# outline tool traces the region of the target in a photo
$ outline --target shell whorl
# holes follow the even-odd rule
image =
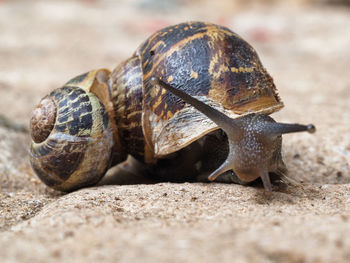
[[[142,70],[139,57],[133,56],[120,64],[112,73],[111,82],[111,94],[112,92],[111,100],[113,104],[116,124],[118,128],[119,137],[122,143],[124,151],[141,161],[145,161],[147,153],[146,144],[142,127],[143,101],[143,93]]]
[[[31,121],[31,134],[33,140],[30,147],[30,160],[34,170],[42,181],[49,186],[55,189],[63,191],[70,191],[79,188],[97,183],[109,167],[113,145],[113,131],[111,122],[107,112],[104,106],[94,94],[79,87],[65,86],[55,90],[43,99],[33,111]]]
[[[30,120],[30,125],[31,137],[33,138],[34,142],[39,143],[44,141],[49,135],[54,127],[57,112],[57,108],[53,100],[49,98],[45,98],[33,109],[32,116]]]

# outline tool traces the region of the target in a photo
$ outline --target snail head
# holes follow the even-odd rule
[[[175,88],[160,79],[152,78],[153,85],[159,85],[172,93],[191,105],[204,114],[214,122],[227,134],[229,145],[229,154],[223,164],[210,174],[209,180],[214,180],[221,174],[232,169],[241,181],[246,182],[250,182],[255,180],[261,178],[266,192],[270,193],[272,189],[269,174],[269,172],[274,172],[277,166],[275,157],[277,153],[281,151],[282,139],[282,134],[296,132],[307,131],[311,133],[315,132],[315,128],[313,124],[306,125],[277,123],[269,116],[262,114],[248,114],[236,119],[232,119],[221,112],[196,99],[177,88]]]

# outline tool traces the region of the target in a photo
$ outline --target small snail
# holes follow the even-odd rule
[[[109,168],[124,161],[129,154],[144,165],[146,174],[157,179],[175,181],[195,181],[212,180],[245,183],[261,178],[266,191],[271,192],[270,175],[281,176],[287,171],[281,156],[282,134],[302,131],[315,132],[314,125],[284,124],[276,122],[268,115],[284,107],[272,79],[261,63],[255,50],[243,39],[225,27],[203,22],[191,22],[168,27],[158,31],[141,44],[132,57],[121,63],[111,72],[106,69],[95,70],[74,78],[62,87],[51,92],[33,110],[30,126],[31,132],[30,159],[33,169],[44,183],[57,190],[70,191],[97,183]]]

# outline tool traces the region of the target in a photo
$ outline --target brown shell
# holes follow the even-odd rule
[[[277,93],[273,80],[262,65],[256,52],[247,42],[227,28],[212,24],[199,22],[192,22],[172,26],[159,31],[146,40],[138,49],[135,54],[139,56],[142,69],[143,83],[143,114],[142,118],[144,135],[147,144],[154,152],[156,158],[175,152],[208,133],[218,128],[212,121],[178,98],[164,89],[157,86],[153,86],[150,81],[150,77],[156,77],[218,109],[233,118],[254,112],[269,114],[282,108],[283,104]]]
[[[123,151],[142,161],[145,159],[145,141],[142,128],[142,100],[143,96],[142,92],[142,72],[139,56],[134,56],[120,64],[117,68],[113,70],[110,84],[116,125],[118,129],[119,138],[121,138]]]
[[[70,191],[97,183],[105,173],[109,166],[111,159],[112,148],[116,145],[113,136],[113,126],[109,110],[101,101],[106,101],[108,90],[105,80],[109,77],[109,70],[103,70],[93,71],[79,76],[70,81],[62,87],[53,91],[45,97],[34,110],[31,123],[31,134],[33,139],[30,145],[30,161],[35,172],[44,183],[57,190],[64,191]]]
[[[112,91],[109,86],[109,80],[111,77],[111,72],[107,69],[99,69],[97,70],[93,70],[81,75],[76,77],[64,85],[67,87],[78,87],[92,93],[97,96],[106,109],[110,120],[116,120],[115,108]],[[114,146],[113,149],[112,164],[120,163],[126,159],[127,155],[122,146],[118,124],[114,121],[112,121]]]

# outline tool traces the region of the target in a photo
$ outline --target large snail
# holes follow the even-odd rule
[[[287,124],[277,123],[268,115],[284,107],[272,79],[261,63],[255,50],[245,41],[227,28],[210,23],[192,22],[168,27],[153,34],[139,47],[132,57],[123,62],[112,72],[106,69],[95,70],[79,76],[43,98],[33,111],[30,124],[32,140],[30,148],[30,159],[33,169],[44,183],[57,190],[69,191],[97,183],[109,168],[123,161],[130,155],[144,164],[146,173],[158,179],[174,181],[216,180],[223,182],[231,181],[240,183],[251,182],[260,177],[267,192],[271,191],[270,174],[281,176],[287,171],[281,156],[282,134],[303,131],[315,132],[314,125]]]

